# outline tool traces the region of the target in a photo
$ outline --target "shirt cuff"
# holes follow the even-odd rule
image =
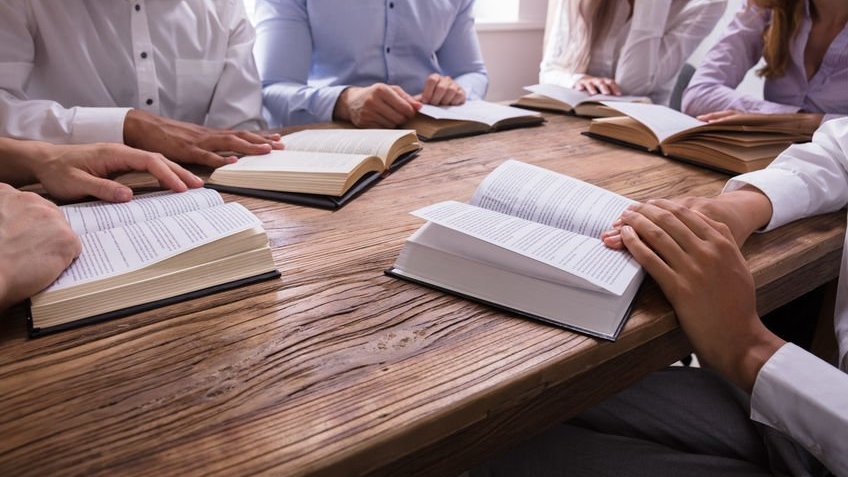
[[[821,123],[823,124],[828,121],[832,120],[837,119],[848,117],[848,115],[840,114],[835,114],[829,113],[831,114],[824,114],[823,118]]]
[[[722,192],[732,192],[740,189],[747,185],[754,186],[765,194],[772,204],[773,213],[770,222],[762,231],[769,231],[805,216],[811,200],[807,186],[803,180],[792,171],[774,167],[748,173],[730,179]]]
[[[88,144],[102,142],[124,144],[124,120],[131,108],[115,108],[75,107],[74,112],[70,142],[74,144]]]
[[[337,101],[342,92],[350,86],[348,85],[340,85],[338,86],[332,86],[321,88],[318,93],[313,95],[311,101],[313,101],[310,108],[314,111],[321,122],[329,122],[333,120],[333,115]]]
[[[664,33],[672,1],[670,0],[652,0],[648,1],[636,1],[631,22],[631,31],[636,31],[653,33],[653,36],[660,37]]]
[[[841,394],[845,389],[844,385],[846,377],[842,372],[792,343],[786,343],[763,365],[756,378],[751,397],[751,419],[766,425],[792,437],[819,458],[823,455],[822,443],[817,442],[816,436],[821,437],[822,426],[830,425],[820,420],[834,410],[829,404],[845,402]]]

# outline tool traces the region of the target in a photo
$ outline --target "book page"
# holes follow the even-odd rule
[[[331,173],[348,174],[371,155],[365,155],[298,151],[286,149],[284,150],[275,150],[265,155],[253,156],[245,156],[235,163],[220,167],[215,171],[234,171],[316,173]]]
[[[602,232],[608,230],[624,209],[634,201],[591,184],[542,168],[514,160],[508,160],[489,174],[476,191],[471,201],[472,205],[595,238],[599,238]]]
[[[424,105],[419,111],[419,113],[436,119],[444,119],[479,122],[487,125],[491,127],[503,120],[521,117],[534,116],[541,116],[540,113],[489,102],[479,101],[467,101],[465,104],[457,106],[440,106]]]
[[[261,221],[239,203],[230,203],[210,208],[202,209],[175,216],[170,216],[81,235],[82,251],[80,255],[46,291],[52,291],[114,276],[145,267],[199,246],[254,227],[261,227]]]
[[[707,123],[662,105],[611,101],[601,101],[601,103],[636,120],[652,131],[660,143],[672,136],[686,130],[707,124]]]
[[[623,95],[619,96],[599,94],[595,95],[590,95],[582,91],[551,84],[539,84],[523,88],[527,91],[545,96],[570,105],[575,106],[582,102],[597,101],[640,102],[650,102],[650,99],[644,96],[635,96]]]
[[[446,228],[452,229],[554,267],[583,279],[613,294],[621,295],[641,269],[628,252],[609,249],[598,239],[463,203],[449,201],[432,205],[415,211],[414,215]]]
[[[60,208],[74,231],[79,235],[147,221],[166,216],[180,215],[187,212],[216,206],[224,203],[223,199],[218,192],[210,189],[200,188],[181,193],[176,193],[165,191],[141,195],[126,203],[112,203],[99,201],[67,205]]]
[[[364,155],[369,156],[378,156],[385,161],[390,149],[398,140],[407,135],[415,135],[415,130],[367,129],[318,129],[302,131],[284,136],[282,140],[288,151],[298,151],[321,152]]]

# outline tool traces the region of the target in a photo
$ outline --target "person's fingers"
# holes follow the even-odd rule
[[[672,268],[646,244],[642,240],[635,230],[627,225],[623,225],[621,233],[622,241],[625,247],[639,264],[643,266],[648,273],[656,280],[661,287],[665,290],[667,285],[676,283],[676,275]]]
[[[429,104],[437,105],[441,105],[444,98],[452,82],[451,78],[442,76],[440,80],[436,86],[432,97]]]
[[[710,234],[718,234],[732,241],[735,245],[736,240],[731,229],[725,223],[717,221],[709,217],[697,210],[693,210],[692,212],[708,225]],[[708,237],[708,239],[713,239],[713,237]]]
[[[217,168],[229,164],[237,162],[237,158],[233,156],[223,156],[196,146],[190,146],[189,150],[185,155],[185,159],[179,161],[213,168]]]
[[[588,94],[593,95],[598,94],[598,90],[597,89],[592,81],[587,81],[583,83]]]
[[[638,234],[642,241],[652,248],[668,265],[675,269],[679,269],[686,266],[688,258],[686,252],[681,247],[664,229],[649,218],[640,211],[626,210],[622,215],[625,226],[630,226]],[[624,235],[622,227],[622,237]]]
[[[602,233],[601,239],[605,245],[609,248],[619,250],[624,248],[620,229],[613,229]]]
[[[453,105],[461,105],[465,103],[467,98],[466,99],[466,94],[464,89],[459,85],[457,85],[457,93],[451,103]]]
[[[606,81],[602,80],[596,80],[595,84],[597,88],[601,93],[602,94],[606,95],[610,95],[611,94],[611,90],[608,85]]]
[[[400,124],[411,118],[416,114],[416,110],[412,106],[402,95],[392,88],[386,88],[378,90],[378,99],[381,99],[375,105],[378,112],[384,117],[396,124]]]
[[[709,240],[717,229],[702,217],[707,217],[689,207],[677,202],[663,199],[647,201],[648,203],[671,212],[680,220],[701,240]]]
[[[610,79],[608,85],[613,95],[617,96],[621,96],[622,94],[621,88],[619,86],[616,81]]]
[[[696,234],[673,212],[665,208],[657,206],[656,201],[643,204],[634,205],[632,210],[644,216],[654,224],[659,227],[686,253],[690,253],[700,246],[704,240]],[[672,206],[667,204],[670,209]]]
[[[130,170],[141,171],[146,171],[155,177],[163,187],[179,192],[187,190],[189,184],[169,165],[172,165],[185,172],[191,177],[190,181],[193,185],[198,179],[160,154],[127,148],[111,156],[105,163],[109,169],[107,173]]]
[[[271,152],[272,146],[264,141],[258,144],[250,142],[244,139],[237,134],[229,134],[228,133],[211,135],[196,143],[196,146],[209,151],[231,151],[235,153],[247,155],[262,155]]]
[[[449,87],[442,99],[440,104],[445,105],[449,105],[453,104],[454,99],[458,93],[458,86],[454,83],[449,86]]]
[[[115,181],[91,175],[79,169],[75,169],[75,171],[68,180],[73,183],[71,193],[79,197],[86,196],[92,196],[104,201],[113,202],[126,202],[131,200],[133,196],[133,192],[130,188]]]
[[[204,180],[195,175],[190,171],[184,168],[178,164],[163,157],[163,160],[166,166],[172,170],[188,188],[198,188],[204,185]]]
[[[400,96],[409,103],[412,108],[416,111],[420,109],[422,105],[421,101],[417,99],[408,93],[399,86],[393,86],[392,89]]]
[[[575,89],[579,91],[587,91],[586,84],[586,83],[581,81],[575,84]]]
[[[433,74],[429,75],[425,81],[424,88],[420,96],[423,103],[430,103],[437,84],[438,84],[441,77],[439,74]]]
[[[725,111],[720,111],[709,113],[702,115],[698,116],[697,119],[707,122],[712,122],[720,120],[737,114],[735,110],[723,110]]]

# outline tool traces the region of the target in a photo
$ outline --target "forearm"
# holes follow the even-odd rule
[[[311,87],[305,84],[285,83],[277,83],[266,86],[263,90],[264,103],[271,116],[271,127],[289,126],[331,121],[341,94],[348,86],[344,85],[321,88]]]
[[[37,182],[36,171],[47,155],[46,149],[52,146],[47,144],[33,141],[23,141],[6,138],[0,138],[0,160],[4,167],[0,168],[0,182],[9,184],[15,187],[31,184]]]

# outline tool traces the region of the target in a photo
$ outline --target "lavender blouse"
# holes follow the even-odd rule
[[[748,71],[761,60],[763,48],[762,34],[770,22],[771,11],[754,6],[745,5],[729,25],[722,39],[710,50],[683,95],[683,111],[694,116],[722,110],[733,109],[747,112],[778,113],[810,112],[825,113],[824,121],[848,115],[848,25],[838,34],[829,47],[817,72],[808,81],[804,61],[804,55],[811,27],[810,5],[808,0],[805,4],[805,15],[799,30],[790,45],[791,59],[786,72],[782,77],[765,80],[763,100],[734,90]]]

